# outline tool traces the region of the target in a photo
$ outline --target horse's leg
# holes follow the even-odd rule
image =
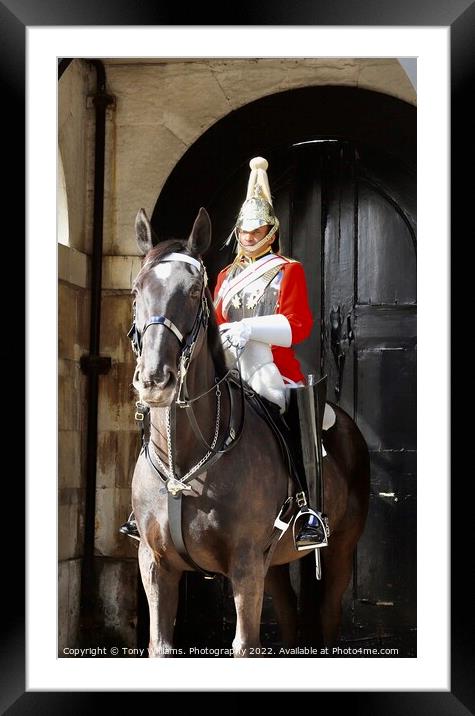
[[[289,564],[271,567],[268,571],[265,580],[265,592],[269,594],[272,598],[272,602],[281,631],[283,642],[287,647],[291,647],[295,646],[297,639],[297,597],[292,587],[290,577]]]
[[[139,545],[138,556],[141,575],[149,606],[150,624],[149,657],[173,657],[173,637],[174,625],[178,603],[178,590],[181,572],[157,561],[150,547],[142,539]]]
[[[259,657],[263,655],[259,653],[260,641],[260,623],[262,610],[264,586],[264,565],[262,555],[250,555],[248,551],[244,550],[239,553],[239,561],[232,566],[228,575],[232,585],[237,620],[235,637],[232,644],[235,658],[250,657]]]
[[[353,569],[353,557],[356,541],[354,535],[330,535],[329,543],[325,550],[322,568],[322,598],[320,610],[320,617],[323,642],[325,646],[332,646],[338,640],[342,614],[342,597],[350,582]]]

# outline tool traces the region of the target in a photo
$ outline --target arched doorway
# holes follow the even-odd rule
[[[201,204],[209,210],[213,225],[213,243],[206,260],[212,283],[218,271],[232,259],[231,247],[222,248],[244,197],[250,157],[260,154],[268,159],[270,184],[281,225],[281,251],[304,262],[316,324],[312,337],[297,350],[306,372],[324,371],[329,377],[329,397],[355,417],[371,450],[372,484],[369,519],[355,559],[353,582],[346,594],[342,640],[370,644],[398,644],[401,656],[415,655],[416,601],[416,382],[416,262],[415,258],[416,198],[415,160],[416,148],[416,108],[386,95],[344,87],[311,87],[268,96],[233,112],[209,129],[187,152],[168,179],[157,202],[152,221],[159,235],[186,235]],[[181,605],[177,625],[178,637],[186,645],[228,645],[232,633],[233,611],[229,590],[222,581],[206,582],[193,573],[183,580]],[[305,596],[312,595],[317,585],[310,579],[311,555],[297,577],[297,586]],[[271,641],[277,634],[270,611],[264,610],[265,633]]]

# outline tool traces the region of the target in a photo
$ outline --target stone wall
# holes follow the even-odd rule
[[[58,293],[59,325],[58,394],[58,484],[59,488],[58,501],[59,611],[59,649],[76,644],[78,632],[81,563],[84,537],[86,404],[86,379],[79,368],[79,356],[86,352],[89,340],[89,314],[90,294],[85,284],[77,284],[60,278]],[[64,255],[74,250],[59,245],[60,253]],[[61,270],[60,275],[68,275],[66,271]],[[60,267],[63,262],[60,258]]]
[[[137,555],[138,542],[120,534],[117,529],[127,518],[131,509],[130,491],[133,469],[139,452],[140,442],[134,419],[135,399],[132,384],[135,360],[127,335],[131,321],[131,301],[130,292],[110,289],[108,280],[103,289],[102,309],[101,354],[112,358],[112,370],[100,379],[98,430],[98,458],[96,484],[95,552],[99,602],[102,613],[96,613],[98,625],[103,617],[104,635],[112,645],[136,646],[136,605],[138,568]]]
[[[90,271],[89,258],[85,252],[89,244],[87,232],[87,178],[90,171],[90,149],[88,142],[90,119],[86,110],[86,101],[90,80],[87,69],[81,62],[72,62],[59,84],[58,99],[58,143],[64,174],[58,160],[58,205],[61,216],[58,225],[58,306],[58,495],[58,630],[59,636],[58,653],[61,657],[63,647],[74,647],[78,640],[81,572],[84,536],[86,419],[86,379],[80,370],[79,359],[88,350],[90,301],[89,278]]]

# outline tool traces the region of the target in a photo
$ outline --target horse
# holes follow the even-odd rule
[[[132,482],[132,504],[140,537],[138,552],[139,568],[150,612],[149,658],[164,658],[174,656],[173,635],[178,603],[179,583],[183,572],[197,567],[209,573],[225,575],[231,582],[236,614],[236,631],[231,645],[234,658],[261,656],[260,625],[264,591],[271,595],[285,644],[296,644],[296,598],[289,576],[288,564],[309,553],[296,550],[290,528],[274,546],[269,565],[266,561],[274,522],[289,494],[289,471],[275,437],[264,418],[251,408],[243,411],[239,436],[224,450],[223,437],[229,432],[232,404],[229,391],[224,388],[228,372],[202,258],[211,242],[211,223],[205,208],[200,208],[188,239],[169,239],[158,242],[144,209],[138,212],[135,225],[138,248],[145,258],[133,284],[134,322],[138,347],[133,385],[139,396],[138,405],[147,405],[150,411],[150,441],[155,463],[180,493],[186,477],[182,509],[182,536],[189,560],[178,550],[171,535],[168,491],[143,449],[137,459]],[[341,622],[342,596],[351,579],[353,554],[366,522],[369,494],[369,460],[367,446],[355,422],[341,408],[332,404],[337,417],[334,426],[324,433],[323,479],[325,503],[331,534],[322,552],[322,577],[318,608],[322,644],[331,645],[338,637]],[[185,373],[189,402],[177,403]],[[170,414],[175,414],[172,446]],[[190,348],[190,335],[192,348],[184,362],[184,347]],[[194,426],[188,415],[193,408]]]

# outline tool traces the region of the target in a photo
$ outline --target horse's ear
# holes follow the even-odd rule
[[[137,214],[135,222],[135,228],[137,244],[140,251],[145,256],[158,242],[158,238],[157,238],[145,211],[142,207]]]
[[[211,241],[211,223],[210,218],[206,210],[202,207],[201,207],[196,218],[190,235],[188,241],[187,247],[193,254],[200,255],[206,253]]]

